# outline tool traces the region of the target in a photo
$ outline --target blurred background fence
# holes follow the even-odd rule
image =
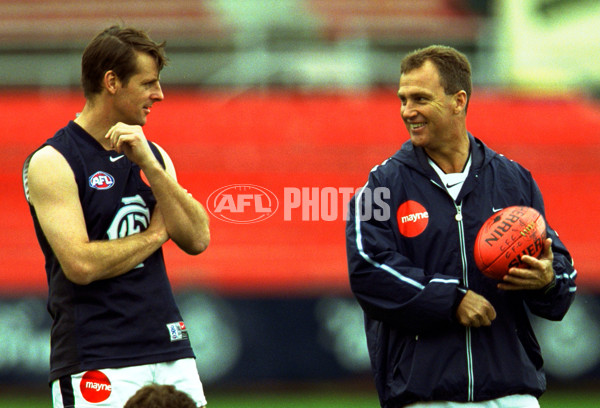
[[[271,192],[270,218],[254,223],[231,223],[220,213],[211,220],[213,240],[207,252],[198,257],[185,256],[169,243],[166,248],[167,266],[196,350],[201,376],[208,385],[245,384],[261,381],[326,381],[369,378],[369,369],[360,310],[349,293],[345,257],[343,214],[349,191],[363,185],[370,169],[395,152],[407,137],[400,119],[396,91],[401,57],[408,51],[434,43],[451,44],[467,54],[472,61],[475,87],[468,118],[469,130],[493,148],[530,168],[545,196],[548,220],[572,251],[579,274],[579,297],[563,323],[535,321],[551,380],[566,384],[600,378],[600,272],[597,227],[600,223],[600,164],[600,69],[600,3],[592,0],[461,0],[152,0],[146,1],[0,0],[0,180],[3,184],[0,251],[0,384],[43,385],[48,369],[49,318],[45,310],[46,283],[42,259],[22,192],[20,171],[24,158],[84,106],[79,84],[81,50],[93,35],[110,24],[134,25],[147,30],[155,40],[166,40],[170,63],[160,76],[166,100],[154,108],[145,130],[148,137],[165,147],[175,162],[181,183],[211,210],[216,206],[207,199],[222,187],[237,185],[251,192]]]
[[[525,88],[598,91],[600,75],[595,65],[600,53],[600,32],[597,28],[600,6],[593,0],[397,0],[150,0],[145,1],[127,0],[31,0],[15,1],[1,0],[0,5],[0,84],[6,86],[77,86],[79,82],[79,63],[82,49],[95,33],[112,23],[122,23],[145,27],[155,38],[167,40],[173,65],[163,74],[163,82],[194,87],[255,87],[346,88],[388,86],[397,82],[399,58],[407,51],[434,43],[442,43],[458,47],[471,58],[474,66],[474,80],[477,84]]]

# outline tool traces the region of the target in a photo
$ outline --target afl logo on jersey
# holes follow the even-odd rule
[[[114,185],[115,181],[114,177],[108,173],[102,171],[98,171],[89,177],[89,187],[99,190],[105,190],[110,189]]]

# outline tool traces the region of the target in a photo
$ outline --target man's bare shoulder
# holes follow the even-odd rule
[[[62,191],[62,187],[74,180],[74,174],[65,157],[52,146],[44,146],[32,154],[26,165],[24,181],[28,193],[28,199],[30,202],[41,195],[47,195],[51,189],[58,191]]]

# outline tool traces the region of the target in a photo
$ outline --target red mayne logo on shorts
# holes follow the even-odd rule
[[[278,200],[274,193],[266,188],[260,186],[248,184],[238,184],[222,187],[212,192],[207,200],[207,209],[213,216],[223,221],[240,224],[246,224],[260,222],[274,215],[278,208]]]
[[[424,206],[417,202],[412,200],[408,200],[400,205],[397,211],[397,218],[399,231],[403,236],[410,237],[414,237],[420,234],[424,231],[428,224],[429,215]]]
[[[107,376],[100,371],[95,370],[93,371],[89,371],[84,374],[81,381],[80,386],[81,393],[85,400],[91,403],[97,403],[105,401],[110,397],[112,390],[111,384]]]

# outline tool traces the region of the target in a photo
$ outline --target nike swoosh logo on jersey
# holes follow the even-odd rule
[[[121,156],[114,157],[110,156],[112,157],[109,157],[111,162],[115,162],[124,157],[124,155],[119,155]]]
[[[493,207],[492,210],[494,213],[498,212],[502,210],[502,208],[495,209],[497,208]]]
[[[452,184],[446,184],[447,189],[448,188],[451,188],[460,184],[464,182],[461,182],[463,181]]]

